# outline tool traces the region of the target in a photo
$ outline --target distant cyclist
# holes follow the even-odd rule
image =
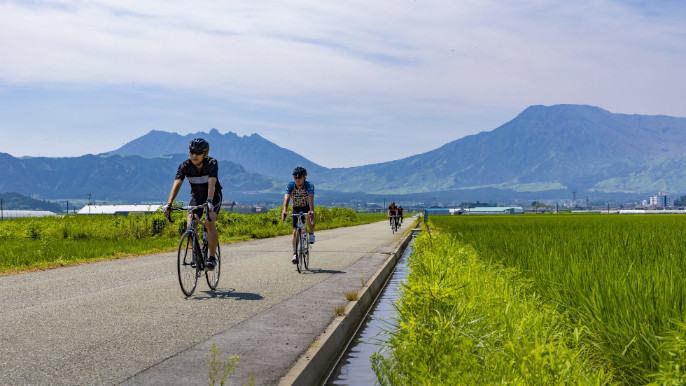
[[[306,180],[307,172],[305,168],[301,167],[296,167],[292,173],[294,181],[289,182],[286,187],[284,193],[284,198],[282,212],[282,222],[286,218],[288,205],[291,198],[292,198],[293,215],[302,212],[306,214],[306,220],[309,231],[309,241],[312,245],[315,241],[314,210],[314,185]],[[295,264],[297,263],[297,257],[295,253],[296,246],[297,226],[297,218],[293,217],[293,225],[292,242],[294,253],[291,261]]]
[[[396,202],[391,202],[391,203],[388,208],[389,225],[390,223],[391,225],[393,220],[392,216],[397,216],[398,214],[398,208],[395,203]]]
[[[401,225],[403,220],[404,219],[404,215],[403,208],[402,206],[398,206],[398,214],[400,221]]]
[[[169,216],[171,210],[170,208],[182,185],[184,178],[188,178],[191,188],[190,206],[196,206],[205,203],[209,204],[209,218],[204,224],[208,233],[208,250],[212,253],[217,250],[218,238],[218,233],[215,223],[217,215],[221,208],[222,199],[221,186],[218,180],[218,163],[216,159],[208,156],[209,144],[204,138],[196,138],[191,141],[189,145],[190,158],[179,165],[165,211],[165,216]],[[216,256],[210,256],[206,267],[212,271],[216,265]],[[193,210],[193,215],[199,218],[203,214],[203,208]],[[186,221],[190,222],[190,213]]]

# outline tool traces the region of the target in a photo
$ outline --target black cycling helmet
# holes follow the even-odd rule
[[[295,168],[292,173],[294,177],[307,176],[307,172],[305,168],[299,166]]]
[[[205,139],[201,138],[198,138],[191,140],[189,146],[189,151],[194,153],[207,152],[209,151],[209,144]]]

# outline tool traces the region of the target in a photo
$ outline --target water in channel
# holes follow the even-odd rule
[[[404,280],[407,273],[407,259],[412,249],[412,240],[398,262],[394,271],[387,285],[382,291],[376,303],[371,310],[354,338],[325,383],[327,385],[373,385],[377,382],[377,378],[371,366],[370,358],[373,353],[379,351],[381,347],[379,343],[388,337],[381,332],[389,329],[393,326],[396,315],[394,305],[400,295],[400,285]]]

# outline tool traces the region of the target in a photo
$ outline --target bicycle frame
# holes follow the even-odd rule
[[[395,215],[391,215],[390,218],[390,225],[393,233],[394,233],[400,228],[399,221],[399,216]]]
[[[202,259],[201,264],[203,268],[208,256],[206,256],[207,244],[207,229],[202,221],[201,223],[198,217],[191,212],[196,209],[203,208],[206,221],[209,221],[209,211],[207,205],[203,204],[203,205],[184,207],[172,207],[172,210],[186,210],[188,214],[187,219],[190,215],[190,221],[187,221],[188,225],[185,232],[190,233],[194,250],[200,254],[198,254]],[[202,248],[199,241],[197,227],[198,225],[202,226],[203,243]],[[173,221],[170,216],[169,221],[173,223]]]
[[[302,271],[302,267],[304,264],[305,269],[309,269],[309,250],[310,246],[309,241],[309,233],[305,219],[306,214],[302,212],[295,214],[288,214],[287,217],[297,217],[296,228],[295,252],[297,261],[296,262],[296,267],[299,273]]]
[[[178,259],[178,267],[179,281],[182,290],[186,296],[190,296],[194,291],[197,285],[197,278],[204,273],[209,286],[212,290],[216,289],[219,279],[221,266],[220,251],[218,244],[215,251],[216,264],[213,270],[207,269],[207,262],[209,258],[208,249],[208,235],[207,228],[193,212],[196,209],[202,208],[207,221],[211,221],[209,217],[209,208],[207,204],[197,206],[181,207],[171,207],[171,209],[180,211],[184,210],[188,212],[187,219],[187,228],[183,233],[179,244]],[[203,241],[201,246],[198,232],[196,229],[198,224],[202,226]],[[174,222],[170,216],[169,221]]]

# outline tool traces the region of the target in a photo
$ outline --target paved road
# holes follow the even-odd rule
[[[208,384],[206,356],[213,342],[227,355],[240,355],[240,359],[231,384],[244,384],[252,374],[257,384],[275,384],[332,320],[334,305],[345,304],[344,294],[361,287],[363,278],[368,278],[385,259],[400,236],[392,234],[386,221],[362,226],[317,232],[317,241],[311,253],[310,272],[298,274],[290,260],[290,236],[222,245],[222,275],[217,292],[211,292],[203,280],[192,297],[186,299],[179,289],[176,273],[175,252],[123,259],[0,278],[0,384],[48,384],[52,385],[117,384]]]

